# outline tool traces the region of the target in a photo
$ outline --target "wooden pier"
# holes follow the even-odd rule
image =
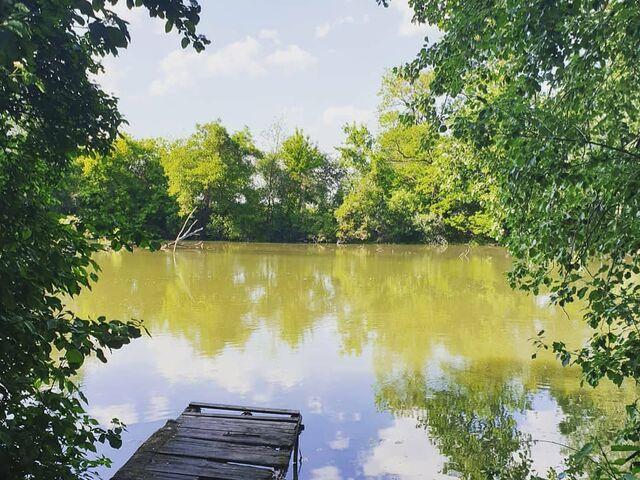
[[[294,478],[297,478],[299,452],[298,447],[299,436],[303,428],[300,411],[200,403],[195,402],[190,404],[176,420],[169,420],[166,425],[157,431],[140,447],[123,467],[113,476],[111,480],[206,480],[210,479],[249,480],[285,479],[293,452]]]

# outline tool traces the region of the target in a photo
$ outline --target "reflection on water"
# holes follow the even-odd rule
[[[82,315],[105,314],[113,318],[143,318],[152,336],[138,340],[112,355],[107,365],[88,361],[82,374],[91,412],[103,423],[116,416],[130,425],[121,451],[105,451],[119,467],[146,437],[167,419],[176,416],[190,400],[300,408],[307,428],[302,437],[303,468],[301,478],[317,479],[382,478],[525,478],[528,473],[559,465],[568,448],[579,444],[597,429],[604,435],[620,422],[624,404],[634,393],[606,386],[596,391],[579,388],[578,371],[562,368],[554,359],[543,355],[532,361],[531,339],[540,329],[571,344],[579,345],[586,333],[577,322],[548,306],[544,297],[529,297],[511,292],[504,277],[510,261],[501,248],[474,248],[468,257],[460,256],[466,247],[451,247],[444,251],[416,246],[319,246],[210,243],[204,250],[177,252],[102,254],[98,260],[103,270],[99,283],[68,305]]]

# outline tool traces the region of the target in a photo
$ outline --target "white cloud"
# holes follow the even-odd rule
[[[176,50],[169,54],[161,61],[160,68],[162,74],[161,78],[154,80],[151,85],[149,90],[152,95],[162,95],[175,88],[188,86],[193,83],[197,61],[197,55],[194,51]]]
[[[287,71],[298,70],[304,70],[313,66],[317,63],[317,59],[307,51],[294,44],[293,44],[284,49],[277,50],[266,57],[264,63],[268,66],[272,66],[284,69]]]
[[[414,11],[409,4],[407,0],[395,0],[390,4],[401,14],[401,23],[398,30],[398,34],[401,36],[411,36],[418,35],[423,36],[428,36],[431,41],[435,40],[441,36],[441,32],[435,27],[425,24],[416,23],[413,21]]]
[[[114,57],[106,57],[102,62],[104,69],[104,71],[93,77],[107,93],[121,97],[123,89],[121,87],[127,78],[130,69],[122,64],[115,61]]]
[[[264,381],[278,390],[289,389],[303,380],[305,373],[305,366],[283,359],[292,353],[285,350],[279,350],[277,358],[269,358],[268,352],[264,351],[265,357],[258,360],[245,354],[241,351],[231,348],[225,348],[220,355],[213,358],[208,358],[200,355],[186,339],[182,339],[158,336],[150,343],[151,355],[155,360],[155,367],[158,373],[169,383],[194,384],[215,381],[217,386],[235,395],[246,396],[254,392],[257,381]],[[263,371],[262,367],[268,360],[272,362],[271,367]],[[171,356],[164,355],[168,348],[173,352]],[[185,370],[183,365],[190,365],[190,369]],[[259,340],[254,338],[248,342],[257,341],[262,345]],[[268,393],[263,390],[262,394]]]
[[[139,418],[134,405],[131,403],[124,403],[122,404],[117,404],[101,406],[90,405],[88,410],[90,415],[97,419],[102,426],[107,426],[111,425],[111,421],[116,418],[128,425],[138,424]]]
[[[396,0],[390,3],[401,15],[402,19],[398,32],[402,36],[408,36],[422,34],[424,26],[413,22],[413,18],[414,12],[407,0]]]
[[[149,400],[147,409],[145,413],[145,422],[151,422],[161,420],[168,418],[171,411],[170,401],[168,397],[161,395],[153,395]]]
[[[322,414],[323,412],[323,405],[321,400],[317,397],[313,397],[309,399],[308,400],[307,405],[310,412],[316,414]]]
[[[259,41],[249,35],[243,40],[232,43],[224,47],[218,51],[205,56],[205,66],[210,76],[216,76],[244,74],[255,76],[261,75],[265,73],[265,69],[260,60],[259,55],[263,48]]]
[[[370,121],[374,116],[374,112],[369,109],[358,108],[352,105],[344,105],[342,106],[333,106],[326,108],[323,114],[323,122],[328,125],[342,125],[349,122],[366,123]]]
[[[337,431],[334,439],[328,442],[330,449],[335,450],[345,450],[349,448],[350,442],[350,438],[345,436],[341,431]]]
[[[331,22],[325,22],[315,27],[315,34],[316,38],[323,38],[327,36],[335,27],[346,24],[355,24],[356,20],[351,16],[342,16]],[[367,23],[369,19],[368,15],[364,15],[362,19],[361,23]]]
[[[260,39],[273,41],[272,42],[278,46],[281,42],[279,37],[279,33],[277,30],[273,29],[263,29],[259,32],[258,36]]]
[[[214,51],[200,53],[190,50],[176,50],[167,55],[161,62],[160,67],[161,74],[160,78],[153,81],[149,90],[152,95],[163,95],[174,89],[187,87],[193,85],[198,79],[227,76],[259,76],[267,74],[270,69],[288,72],[304,70],[311,67],[317,63],[317,59],[308,52],[296,45],[292,44],[282,49],[277,49],[269,53],[267,48],[257,39],[248,35],[245,39],[234,42]],[[274,44],[277,37],[277,32],[273,30],[263,30],[260,34],[261,38],[268,39]]]
[[[311,480],[342,480],[342,477],[338,468],[334,466],[327,466],[311,470]]]
[[[149,16],[146,9],[142,7],[136,7],[129,9],[126,4],[126,2],[119,2],[114,5],[109,5],[106,7],[115,13],[122,19],[132,24],[138,23],[139,21],[144,19]]]
[[[323,23],[323,24],[316,26],[315,33],[316,38],[323,38],[327,36],[331,29],[331,24],[327,22]]]
[[[415,419],[407,418],[396,418],[391,426],[378,431],[379,442],[368,454],[364,460],[363,471],[365,476],[379,478],[389,476],[394,478],[411,479],[417,480],[427,478],[437,480],[451,479],[451,477],[442,473],[444,465],[444,459],[437,449],[431,442],[423,429],[416,428]]]
[[[562,466],[564,458],[561,445],[567,444],[568,440],[560,431],[559,426],[564,417],[562,409],[548,391],[542,389],[532,397],[532,408],[525,411],[523,416],[518,419],[518,428],[523,434],[531,436],[534,441],[531,447],[531,457],[533,461],[533,469],[538,473],[543,474],[551,468],[557,469]]]

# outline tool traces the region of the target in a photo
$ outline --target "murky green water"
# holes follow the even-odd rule
[[[301,409],[306,427],[301,439],[304,458],[300,478],[330,480],[356,478],[488,478],[487,472],[523,471],[528,458],[536,471],[560,464],[568,446],[577,445],[591,432],[605,432],[618,422],[624,405],[634,393],[606,386],[596,392],[579,388],[578,371],[561,367],[552,357],[543,355],[532,361],[533,348],[529,339],[544,328],[549,337],[578,345],[586,334],[579,322],[548,306],[545,297],[524,296],[510,291],[504,276],[510,261],[500,248],[474,248],[465,256],[466,247],[450,247],[445,250],[412,246],[320,246],[211,243],[202,250],[171,252],[103,254],[98,259],[103,269],[100,282],[69,305],[81,314],[144,319],[153,337],[140,339],[112,355],[107,365],[89,360],[82,375],[92,414],[105,423],[115,415],[130,426],[119,451],[105,450],[118,468],[148,435],[178,413],[192,400]]]

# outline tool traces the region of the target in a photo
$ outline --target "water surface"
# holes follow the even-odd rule
[[[511,262],[502,248],[453,246],[444,250],[420,246],[324,246],[208,243],[204,249],[167,252],[104,253],[97,258],[103,270],[98,285],[69,304],[80,315],[143,319],[151,334],[112,354],[107,365],[91,359],[84,367],[82,380],[91,413],[104,423],[116,416],[129,425],[121,450],[102,450],[114,460],[113,470],[101,471],[107,479],[154,430],[179,414],[190,400],[301,409],[306,429],[301,438],[303,462],[300,478],[332,480],[355,478],[434,479],[458,478],[485,479],[497,472],[511,471],[523,479],[529,469],[544,473],[547,468],[560,465],[568,447],[579,445],[592,433],[606,433],[620,421],[622,409],[632,393],[607,386],[595,391],[580,388],[578,371],[562,367],[549,354],[530,359],[534,349],[530,339],[544,328],[548,337],[579,345],[587,334],[578,321],[579,307],[566,314],[548,305],[546,296],[527,296],[510,291],[504,276]]]

